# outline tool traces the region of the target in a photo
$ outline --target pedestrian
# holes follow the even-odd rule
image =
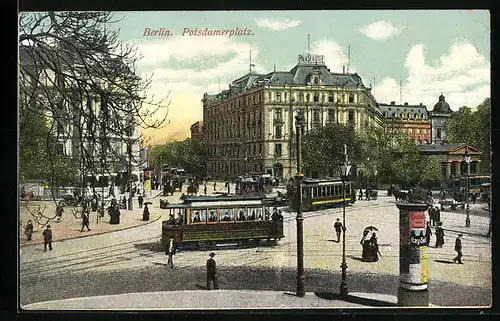
[[[48,246],[50,251],[52,250],[52,239],[53,239],[51,227],[50,225],[47,225],[45,230],[44,230],[42,234],[44,239],[44,252],[48,251],[47,250],[47,246]]]
[[[29,241],[32,239],[33,230],[34,230],[33,226],[32,221],[33,220],[29,219],[24,229],[25,229],[25,234],[28,242]]]
[[[168,248],[166,252],[167,256],[167,266],[170,266],[168,267],[173,268],[174,267],[173,262],[173,255],[175,255],[176,249],[173,237],[170,237],[169,244]]]
[[[443,246],[444,244],[444,235],[445,237],[444,231],[442,227],[441,228],[442,224],[441,222],[437,222],[438,225],[435,230],[436,240],[436,242],[435,247],[438,248]]]
[[[373,262],[379,261],[378,260],[379,248],[377,240],[376,234],[377,233],[373,232],[372,236],[369,241],[369,243],[371,251],[371,257],[370,261]]]
[[[56,206],[56,213],[57,219],[56,221],[57,223],[61,221],[62,219],[62,215],[64,212],[63,203],[62,199],[61,202],[60,200]]]
[[[430,222],[431,225],[434,226],[436,225],[436,214],[435,216],[436,211],[434,207],[435,206],[431,206],[428,210],[428,211]]]
[[[368,240],[366,240],[366,238],[369,232],[369,230],[364,230],[362,238],[360,242],[360,243],[362,246],[362,259],[363,261],[367,261],[369,260],[368,256],[369,252],[368,248],[369,244]]]
[[[207,287],[206,285],[207,291],[211,289],[210,285],[210,281],[212,281],[215,290],[218,289],[217,278],[216,267],[216,263],[214,259],[212,258],[216,255],[214,254],[216,253],[212,252],[208,255],[211,257],[207,260],[206,266],[207,270]]]
[[[430,244],[430,238],[432,234],[432,232],[430,227],[430,223],[428,220],[426,223],[426,233],[425,235],[426,239],[426,243],[428,247]]]
[[[86,210],[84,210],[82,216],[82,224],[81,231],[82,233],[85,226],[89,232],[90,231],[92,230],[89,227],[89,216],[88,209]]]
[[[461,239],[463,235],[462,234],[458,234],[458,235],[455,242],[455,250],[457,253],[457,255],[453,260],[454,263],[463,264],[461,260],[462,256],[462,246]]]
[[[475,204],[477,197],[476,193],[472,193],[471,200],[473,205],[474,204]]]
[[[213,186],[214,191],[216,191],[216,181],[214,181]]]
[[[435,218],[436,222],[440,223],[441,222],[440,217],[440,209],[438,205],[436,205],[435,208]]]
[[[147,203],[144,205],[143,215],[142,220],[145,221],[149,221],[150,214],[149,211],[148,206],[149,202],[145,202]]]
[[[341,223],[339,218],[337,218],[336,222],[334,224],[334,228],[336,232],[337,238],[337,243],[341,242],[340,241],[340,237],[342,230],[342,223]]]
[[[206,196],[207,192],[207,186],[205,182],[204,187],[204,193]]]
[[[140,193],[138,197],[138,202],[139,208],[142,208],[143,203],[144,199],[144,198]]]
[[[359,200],[363,200],[363,192],[361,188],[360,187],[359,194]]]

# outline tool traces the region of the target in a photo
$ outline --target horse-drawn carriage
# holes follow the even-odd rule
[[[198,186],[193,183],[191,183],[187,188],[187,194],[190,195],[196,195],[198,192]]]
[[[464,193],[459,192],[455,191],[451,199],[446,199],[446,194],[442,195],[441,195],[439,203],[440,203],[441,210],[444,210],[445,206],[449,206],[449,207],[452,211],[456,211],[458,208],[465,209],[466,201],[466,197]]]

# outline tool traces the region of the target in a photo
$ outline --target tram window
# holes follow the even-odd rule
[[[327,186],[326,189],[327,196],[331,196],[331,186]]]
[[[209,211],[208,222],[217,222],[217,211],[215,210],[211,210]]]
[[[236,211],[238,214],[236,218],[237,221],[243,221],[247,220],[248,215],[247,210],[246,208],[237,208]]]
[[[303,198],[307,198],[310,196],[308,196],[310,193],[310,188],[306,187],[307,188],[303,188]]]
[[[204,209],[200,210],[192,210],[191,213],[191,222],[194,223],[202,223],[206,222],[206,210]]]
[[[322,189],[322,196],[326,196],[327,195],[326,192],[326,187],[323,186]]]
[[[261,219],[268,220],[270,219],[270,209],[268,208],[266,208],[264,212],[263,218]]]
[[[232,208],[228,209],[220,209],[221,217],[220,221],[234,221],[234,209]]]

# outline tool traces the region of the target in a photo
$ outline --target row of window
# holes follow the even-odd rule
[[[217,175],[221,175],[225,176],[230,175],[240,175],[246,173],[250,171],[261,172],[263,171],[263,167],[262,163],[257,163],[254,161],[248,161],[243,163],[237,162],[232,162],[228,163],[224,162],[219,162],[209,163],[208,168],[210,173]]]
[[[386,111],[384,112],[383,113],[384,117],[389,118],[396,118],[412,120],[423,120],[427,119],[427,116],[425,114],[421,113],[422,114],[414,113],[415,114],[405,113],[404,112],[398,113],[394,112],[390,113]]]
[[[246,95],[245,97],[241,97],[228,102],[224,104],[219,106],[215,106],[208,108],[208,117],[213,115],[226,113],[234,111],[239,110],[240,106],[250,106],[254,105],[259,104],[262,98],[261,93]]]
[[[298,99],[298,102],[334,102],[334,92],[326,93],[316,93],[312,94],[308,93],[299,92],[295,95],[292,94],[291,101],[294,102]],[[346,94],[337,94],[337,100],[336,102],[340,103],[345,102],[354,103],[356,100],[356,94],[352,93]],[[275,91],[274,98],[274,102],[289,102],[289,97],[288,92]],[[272,93],[268,91],[268,100],[269,102],[273,101],[272,98]]]
[[[247,144],[238,144],[235,143],[231,144],[227,144],[216,146],[208,146],[208,155],[211,157],[221,156],[228,157],[249,157],[249,156],[253,157],[262,155],[262,144],[257,143]]]

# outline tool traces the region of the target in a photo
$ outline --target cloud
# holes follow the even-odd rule
[[[134,43],[143,57],[138,64],[138,72],[144,76],[152,76],[152,84],[148,93],[157,97],[163,97],[170,91],[171,102],[169,108],[169,118],[172,122],[162,130],[152,130],[147,133],[152,136],[151,141],[163,142],[169,139],[183,139],[190,136],[190,126],[195,122],[202,119],[202,99],[204,93],[215,93],[219,91],[219,76],[220,78],[220,89],[227,89],[230,82],[248,72],[250,50],[252,49],[252,62],[259,68],[259,51],[252,48],[249,44],[225,37],[179,37],[170,39],[139,41]]]
[[[269,19],[255,19],[255,21],[258,27],[270,29],[276,31],[281,31],[286,29],[295,27],[302,23],[298,20],[294,20],[283,18],[285,19],[277,19],[273,20]]]
[[[325,56],[325,63],[329,69],[333,72],[342,72],[343,66],[347,66],[348,61],[347,52],[347,48],[343,47],[335,42],[327,39],[323,39],[317,41],[312,44],[312,53],[317,54],[321,54]],[[349,72],[355,72],[353,67],[351,65]]]
[[[403,101],[413,105],[421,102],[426,105],[428,110],[432,110],[441,92],[452,109],[457,110],[462,106],[474,107],[483,102],[485,98],[490,97],[490,63],[487,58],[479,53],[475,46],[469,43],[453,43],[448,54],[442,55],[436,64],[431,65],[426,62],[424,52],[425,46],[421,44],[414,45],[407,54],[404,65],[407,72],[407,79],[403,81],[402,91]],[[386,103],[394,100],[399,103],[400,97],[399,81],[389,77],[382,80],[375,88],[375,96],[378,101]]]
[[[375,40],[384,40],[392,37],[399,34],[404,29],[396,27],[389,22],[384,20],[379,21],[375,22],[358,29],[357,31],[366,36]]]

